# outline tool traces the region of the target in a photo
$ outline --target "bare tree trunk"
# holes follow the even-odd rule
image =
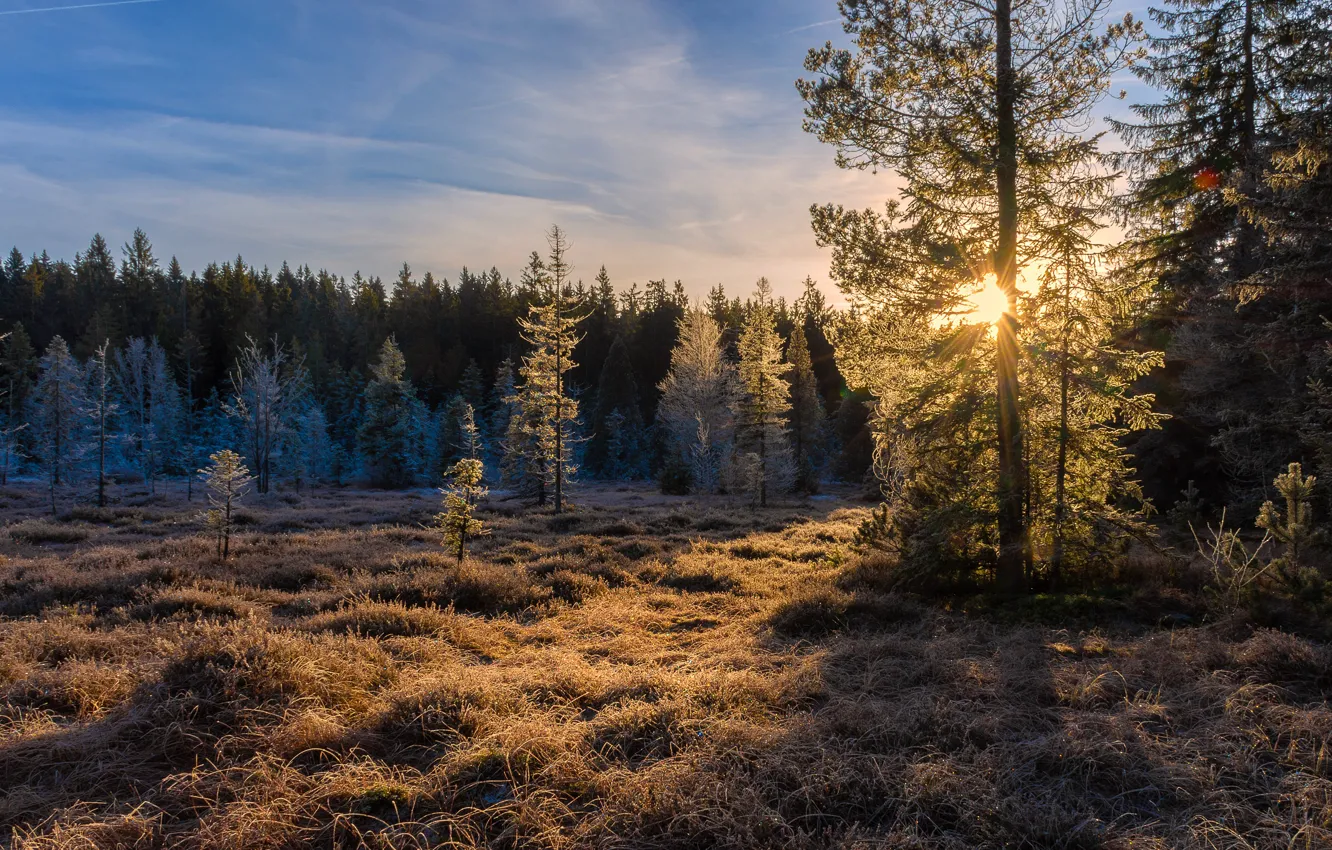
[[[1023,458],[1023,437],[1019,403],[1017,294],[1017,237],[1018,233],[1016,87],[1012,56],[1012,0],[997,0],[995,8],[996,32],[996,93],[997,139],[996,182],[998,207],[998,228],[994,263],[998,286],[1007,295],[1009,306],[998,325],[997,353],[998,431],[998,513],[999,555],[996,576],[999,589],[1009,592],[1020,592],[1024,585],[1023,567],[1027,548],[1027,529],[1023,512],[1025,481]]]

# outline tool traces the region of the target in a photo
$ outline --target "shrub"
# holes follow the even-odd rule
[[[86,526],[66,524],[44,520],[26,520],[13,524],[4,530],[15,541],[33,544],[50,543],[77,543],[88,539],[92,533]]]

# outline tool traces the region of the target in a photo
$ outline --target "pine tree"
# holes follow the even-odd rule
[[[465,402],[473,407],[477,418],[481,418],[485,409],[486,395],[486,389],[483,374],[475,359],[469,359],[467,366],[460,376],[458,387],[458,394]]]
[[[1151,54],[1133,70],[1162,97],[1158,102],[1134,105],[1137,121],[1112,122],[1132,148],[1114,158],[1132,177],[1129,205],[1138,227],[1134,235],[1158,270],[1165,293],[1182,301],[1199,294],[1205,299],[1254,272],[1260,263],[1261,239],[1228,198],[1226,188],[1251,196],[1263,169],[1263,142],[1280,116],[1288,92],[1282,66],[1287,57],[1285,22],[1298,4],[1295,0],[1164,0],[1164,7],[1149,10],[1158,32],[1151,38]]]
[[[1006,0],[906,0],[894,3],[843,3],[844,27],[857,40],[852,50],[824,46],[810,51],[805,68],[821,78],[799,83],[807,105],[807,128],[838,148],[837,164],[851,168],[892,168],[903,180],[905,208],[890,203],[886,217],[829,206],[813,210],[820,244],[834,247],[833,271],[843,289],[885,316],[885,322],[922,341],[926,335],[911,328],[960,310],[978,279],[991,272],[1007,307],[997,326],[996,355],[991,364],[998,391],[993,412],[995,517],[998,536],[998,584],[1008,591],[1022,588],[1030,554],[1025,509],[1028,499],[1019,386],[1018,268],[1039,256],[1050,222],[1067,220],[1057,212],[1081,203],[1088,183],[1108,179],[1095,173],[1096,140],[1076,130],[1105,92],[1114,73],[1126,64],[1142,27],[1130,20],[1097,33],[1111,0],[1067,0],[1025,5]],[[884,341],[854,356],[883,356]]]
[[[412,442],[412,403],[415,399],[413,387],[405,378],[406,361],[392,336],[384,341],[369,384],[365,391],[365,412],[358,433],[358,444],[366,462],[370,480],[377,486],[391,488],[408,486],[413,481]]]
[[[788,426],[789,439],[795,467],[795,488],[806,493],[818,492],[820,474],[826,452],[825,415],[812,365],[803,325],[799,323],[794,329],[786,354],[786,363],[790,366],[787,378],[790,384],[790,398],[791,408]]]
[[[211,464],[198,472],[206,482],[211,508],[204,515],[205,524],[216,533],[218,559],[225,561],[229,556],[230,538],[234,524],[234,510],[239,504],[253,480],[240,455],[230,450],[222,450],[210,456]]]
[[[303,485],[326,481],[331,473],[334,447],[329,438],[326,417],[318,403],[311,403],[297,416],[289,444],[291,462],[289,470],[295,490],[299,493]]]
[[[542,506],[551,497],[556,514],[564,510],[564,484],[577,470],[569,454],[578,420],[578,403],[569,393],[565,376],[573,366],[572,353],[579,340],[576,328],[579,321],[567,293],[569,268],[565,259],[568,245],[563,232],[556,225],[549,233],[550,255],[543,278],[536,284],[543,300],[530,306],[528,318],[520,320],[524,340],[531,348],[519,371],[522,382],[515,395],[507,399],[518,404],[517,419],[511,418],[506,449],[510,479],[530,498]]]
[[[487,423],[487,431],[491,444],[497,449],[492,453],[496,463],[504,459],[504,446],[510,432],[510,424],[517,409],[515,383],[515,372],[513,360],[506,356],[497,367],[491,397],[491,414]]]
[[[69,480],[74,465],[81,455],[85,433],[84,410],[84,378],[81,368],[71,355],[64,339],[56,335],[38,362],[39,375],[29,401],[31,407],[30,422],[34,432],[38,457],[47,474],[52,512],[56,511],[55,490]]]
[[[713,317],[702,309],[696,308],[689,311],[679,320],[678,341],[672,353],[669,371],[659,386],[661,397],[657,412],[657,423],[664,432],[668,443],[668,466],[684,470],[694,492],[714,492],[720,484],[723,460],[729,455],[734,436],[734,416],[733,405],[737,390],[735,368],[727,362],[722,350],[722,330]]]
[[[766,507],[769,495],[789,488],[792,476],[792,464],[785,422],[791,411],[791,387],[785,377],[790,368],[781,362],[781,339],[776,327],[776,313],[768,280],[760,280],[739,338],[740,361],[738,371],[742,392],[735,403],[737,444],[744,466],[740,478],[746,490],[755,494],[759,506]]]
[[[469,540],[487,533],[482,522],[475,517],[475,506],[488,492],[481,484],[484,477],[484,466],[481,456],[483,451],[473,409],[468,404],[463,412],[464,456],[454,463],[448,472],[449,484],[440,491],[444,500],[444,511],[436,515],[435,527],[443,533],[445,545],[454,550],[459,564],[464,560]]]
[[[1319,572],[1304,563],[1304,554],[1317,537],[1313,524],[1311,503],[1316,477],[1304,477],[1301,463],[1290,463],[1286,472],[1275,477],[1273,484],[1286,503],[1284,514],[1270,499],[1262,505],[1256,524],[1284,547],[1282,555],[1272,561],[1271,567],[1286,585],[1296,593],[1311,591],[1320,593],[1325,581]]]
[[[16,323],[13,329],[0,338],[4,346],[4,352],[0,359],[0,414],[4,415],[3,426],[0,430],[0,485],[7,484],[10,471],[18,462],[21,456],[20,436],[29,429],[22,413],[33,384],[32,373],[35,366],[35,359],[30,341],[21,323]]]
[[[615,336],[602,368],[591,419],[592,434],[587,443],[584,461],[589,472],[595,477],[609,479],[637,479],[645,477],[648,448],[645,438],[646,429],[642,419],[640,401],[629,352],[622,336]]]

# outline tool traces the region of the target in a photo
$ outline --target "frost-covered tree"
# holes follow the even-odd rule
[[[95,351],[93,359],[89,366],[89,388],[87,396],[90,406],[97,443],[97,503],[100,508],[106,505],[106,454],[110,429],[114,427],[114,418],[119,408],[110,393],[113,380],[109,364],[109,341],[105,341]]]
[[[298,493],[303,486],[327,480],[331,471],[334,447],[329,437],[326,417],[318,404],[310,404],[297,416],[288,441],[287,447],[290,458],[288,471],[295,489]]]
[[[482,447],[472,405],[466,405],[463,414],[462,432],[465,445],[464,454],[452,466],[448,472],[448,485],[441,491],[444,503],[444,511],[436,515],[435,527],[443,534],[444,544],[454,551],[459,562],[464,560],[469,540],[486,533],[483,523],[475,517],[475,505],[488,494],[482,483],[484,476],[484,465],[481,459]]]
[[[55,336],[38,362],[38,378],[29,400],[31,410],[29,420],[33,430],[36,453],[48,480],[52,510],[55,514],[55,490],[69,480],[74,465],[82,454],[86,427],[84,386],[85,375],[62,337]]]
[[[226,413],[239,423],[249,457],[255,468],[254,474],[260,494],[269,492],[275,455],[299,412],[304,408],[308,387],[308,377],[302,362],[294,357],[274,339],[271,350],[265,352],[253,338],[246,336],[247,345],[240,353],[230,373],[232,395],[225,407]]]
[[[365,392],[365,412],[358,434],[358,443],[365,460],[371,482],[377,486],[393,488],[410,485],[414,477],[416,463],[412,455],[414,439],[415,395],[413,388],[405,376],[406,366],[405,360],[393,337],[389,337],[383,344],[372,372],[372,378]]]
[[[551,498],[556,514],[564,510],[564,486],[577,470],[571,456],[579,413],[577,400],[572,397],[565,378],[574,365],[571,354],[578,343],[576,305],[568,284],[569,268],[565,256],[569,246],[562,230],[556,226],[547,234],[551,253],[536,287],[542,299],[530,306],[528,318],[519,320],[523,338],[530,348],[519,369],[521,384],[514,395],[505,400],[517,403],[516,415],[511,416],[506,443],[506,473],[509,480],[537,504],[544,505]]]
[[[689,471],[695,492],[713,492],[719,484],[723,462],[729,453],[734,434],[733,402],[737,389],[735,369],[725,358],[722,347],[722,329],[711,315],[699,307],[686,312],[679,322],[678,338],[666,377],[659,386],[661,397],[657,412],[657,423],[664,430],[668,445],[668,463],[675,463]]]
[[[179,442],[182,410],[179,389],[170,373],[165,351],[155,339],[151,341],[136,337],[115,353],[115,379],[127,418],[130,457],[141,472],[151,493],[155,491],[155,483],[160,473],[172,463]]]
[[[253,480],[240,455],[226,448],[210,456],[211,464],[198,472],[206,482],[210,508],[204,515],[205,524],[216,533],[218,559],[225,561],[229,556],[230,537],[234,524],[234,511]]]
[[[743,466],[739,479],[741,486],[755,496],[759,506],[766,506],[770,494],[789,489],[793,476],[791,452],[785,425],[791,410],[791,387],[785,377],[790,368],[782,362],[782,349],[770,284],[761,277],[739,337],[739,375],[742,391],[735,402],[737,449]]]
[[[790,411],[788,431],[795,470],[795,488],[810,494],[818,490],[821,472],[826,454],[826,417],[819,394],[803,323],[794,328],[786,353],[786,361],[790,368],[787,377],[790,384]]]
[[[505,457],[505,446],[509,434],[510,424],[517,409],[516,398],[514,361],[507,356],[497,365],[494,383],[490,396],[490,414],[485,423],[484,429],[489,438],[488,445],[490,459],[497,467],[503,464]]]

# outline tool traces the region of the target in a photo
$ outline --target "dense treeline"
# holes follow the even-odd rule
[[[137,230],[116,261],[101,235],[70,261],[12,251],[0,274],[0,409],[5,443],[0,475],[40,468],[55,487],[80,476],[101,483],[98,468],[155,479],[194,471],[215,448],[235,447],[249,460],[264,491],[270,482],[357,481],[392,487],[435,482],[456,458],[457,432],[467,407],[475,411],[496,475],[519,450],[522,434],[509,428],[513,410],[542,377],[524,363],[538,345],[527,324],[559,295],[564,303],[570,342],[559,380],[578,415],[569,418],[567,465],[599,478],[646,478],[660,471],[668,458],[653,428],[659,394],[689,301],[680,282],[615,288],[604,266],[590,285],[571,277],[567,258],[531,253],[516,284],[494,268],[477,275],[464,267],[455,283],[427,273],[418,278],[406,264],[392,283],[358,274],[349,279],[284,264],[276,273],[235,260],[186,275],[174,257],[163,266],[146,234]],[[798,302],[773,301],[773,318],[785,341],[798,334],[801,349],[813,352],[818,387],[829,411],[837,412],[842,386],[824,331],[833,314],[810,281]],[[755,302],[727,296],[719,284],[701,306],[727,334],[726,356],[736,360],[738,333]],[[853,446],[854,457],[830,474],[862,475],[869,459]],[[255,421],[271,415],[274,434],[258,437],[271,423]],[[270,388],[282,401],[263,401]]]

